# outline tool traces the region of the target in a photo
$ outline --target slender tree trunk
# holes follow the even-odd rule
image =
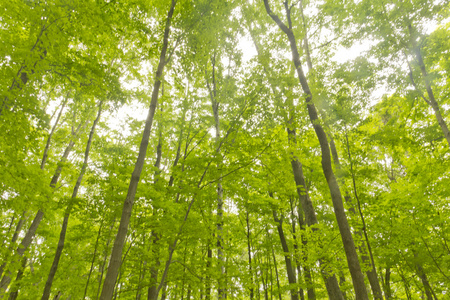
[[[273,216],[274,220],[277,224],[277,228],[282,247],[284,254],[285,261],[287,274],[288,278],[288,281],[290,285],[295,285],[296,283],[295,272],[291,261],[290,254],[288,246],[282,225],[282,219],[278,218],[275,210],[273,212]],[[298,300],[298,294],[296,290],[292,289],[290,290],[291,296],[291,300]]]
[[[88,288],[90,279],[91,276],[94,268],[94,265],[96,257],[99,241],[101,233],[103,223],[101,223],[96,240],[96,243],[95,243],[93,256],[89,272],[84,291],[83,300],[86,298]]]
[[[148,300],[157,300],[158,295],[157,291],[158,283],[158,273],[160,264],[158,242],[160,237],[156,230],[152,229],[151,235],[152,241],[152,251],[154,263],[153,262],[150,268],[150,272],[151,276],[148,291]],[[154,176],[155,177],[154,181],[156,185],[159,178],[162,156],[162,127],[160,121],[158,125],[159,129],[159,135],[157,149],[157,155],[156,160],[154,166],[156,169]],[[153,217],[157,219],[158,210],[154,205],[153,210]],[[170,187],[173,183],[173,179],[169,184]],[[177,159],[179,156],[179,150],[177,153]],[[161,110],[162,113],[162,107]]]
[[[96,298],[94,299],[99,299],[101,288],[101,286],[103,279],[104,272],[108,256],[109,248],[109,246],[112,240],[112,233],[115,223],[115,217],[109,229],[108,235],[106,243],[103,257],[103,261],[101,265],[99,267],[100,274],[99,274],[97,291]]]
[[[388,300],[392,299],[392,291],[390,283],[390,279],[391,271],[390,267],[387,267],[386,270],[384,278],[384,284],[385,296],[386,300]]]
[[[148,290],[148,300],[157,300],[158,295],[157,291],[158,283],[158,272],[160,264],[158,247],[157,243],[159,239],[155,232],[152,236],[152,251],[154,259],[155,262],[152,265],[150,269],[150,284]]]
[[[83,164],[80,171],[78,178],[74,187],[70,203],[68,205],[65,212],[63,222],[57,247],[53,262],[45,285],[43,294],[41,300],[49,300],[52,285],[59,263],[64,246],[67,228],[72,208],[74,199],[77,197],[78,191],[87,168],[89,156],[90,149],[93,138],[97,124],[100,118],[102,110],[102,100],[99,104],[98,113],[96,118],[93,123],[88,139],[85,150],[85,154]]]
[[[222,242],[223,244],[222,234],[223,236],[223,190],[221,180],[217,181],[217,235],[218,259],[220,271],[221,276],[219,277],[218,284],[218,299],[226,299],[227,295],[226,295],[225,274],[223,247]],[[215,52],[212,61],[212,89],[207,78],[207,74],[205,74],[207,86],[210,96],[212,108],[215,124],[215,137],[217,153],[219,156],[221,147],[219,147],[221,138],[220,128],[219,109],[219,103],[217,100],[217,89],[215,75]]]
[[[43,157],[41,163],[41,170],[43,170],[46,164],[48,156],[48,153],[52,138],[54,133],[56,129],[59,124],[59,121],[62,115],[62,113],[67,103],[69,97],[69,93],[67,93],[66,97],[63,102],[60,109],[56,119],[54,125],[53,125],[48,137],[46,143],[44,150]]]
[[[424,288],[427,299],[428,300],[437,300],[437,299],[433,290],[428,280],[428,278],[426,274],[423,269],[422,265],[420,263],[416,263],[417,272],[422,283]]]
[[[367,246],[370,258],[366,255],[365,251],[365,247],[364,243],[360,248],[361,256],[363,262],[369,265],[370,269],[366,273],[373,293],[374,299],[383,299],[381,286],[379,282],[374,260],[369,240],[364,216],[361,209],[361,205],[359,199],[356,187],[355,172],[354,172],[352,156],[351,155],[350,148],[347,131],[345,133],[348,156],[350,164],[350,170],[352,178],[352,185],[355,198],[357,202],[359,215],[362,223],[362,228],[355,233],[362,238],[362,232],[364,235],[364,240]],[[338,160],[337,150],[336,150],[334,142],[331,145],[333,150],[331,151],[335,152],[336,160]],[[357,215],[355,210],[351,205],[349,210],[352,214]],[[348,198],[349,203],[351,198]],[[347,197],[344,198],[347,200]],[[339,164],[336,166],[340,166]]]
[[[17,299],[18,295],[18,292],[20,288],[21,282],[22,276],[23,278],[23,273],[26,267],[27,261],[27,257],[23,257],[22,259],[21,268],[20,268],[16,277],[15,283],[13,287],[11,288],[11,292],[9,296],[8,300],[13,300]]]
[[[299,289],[298,293],[301,300],[304,300],[304,291],[300,284],[302,276],[300,259],[299,258],[300,254],[299,251],[297,235],[296,230],[296,222],[294,212],[294,202],[292,198],[290,200],[290,212],[292,231],[293,242],[294,252],[294,256],[296,264],[297,276],[297,280],[299,284]],[[298,218],[300,225],[300,230],[305,230],[303,215]],[[315,300],[315,292],[311,285],[309,284],[306,290],[311,293]],[[305,264],[303,268],[309,269]],[[306,242],[306,239],[302,239],[302,241]],[[303,262],[307,262],[304,259]],[[305,277],[306,280],[306,274]]]
[[[446,123],[444,119],[441,114],[440,107],[435,98],[429,79],[429,75],[426,69],[420,49],[416,41],[417,36],[413,31],[411,24],[409,24],[408,28],[410,36],[410,40],[412,47],[420,68],[425,85],[428,96],[428,100],[424,98],[428,104],[432,107],[439,125],[450,148],[450,132]]]
[[[13,235],[11,241],[9,248],[9,253],[11,253],[15,244],[17,240],[23,225],[25,221],[26,211],[22,214],[22,215],[17,224]],[[7,263],[7,258],[9,257],[5,257],[5,259],[3,263],[0,267],[0,276],[2,275]]]
[[[312,226],[318,224],[318,222],[314,207],[308,193],[302,167],[302,165],[294,155],[291,161],[292,168],[294,175],[294,179],[296,183],[297,187],[297,192],[300,202],[299,216],[304,216],[301,212],[303,210],[305,217],[306,223],[308,226]],[[324,270],[324,264],[321,258],[318,263],[321,265],[321,271],[326,287],[328,295],[330,299],[344,299],[341,291],[335,274],[330,274]],[[292,129],[288,129],[288,134],[289,138],[294,145],[296,145],[296,132]],[[312,291],[308,291],[308,299],[315,299],[315,293]],[[313,283],[307,283],[310,285]]]
[[[291,163],[297,187],[297,192],[299,196],[301,209],[305,213],[307,225],[310,226],[318,223],[314,208],[307,192],[301,164],[292,152],[292,158]],[[326,284],[328,294],[331,299],[343,299],[342,292],[340,291],[339,284],[334,274],[329,274],[322,269],[322,275]],[[263,64],[264,70],[271,84],[271,88],[275,96],[279,99],[279,96],[274,84],[272,82],[271,77],[262,57],[260,49],[261,48],[251,28],[249,27],[249,31],[260,59],[261,64]],[[294,147],[296,146],[296,133],[293,127],[293,108],[291,104],[290,111],[289,111],[291,115],[287,122],[287,129],[289,141],[293,143]],[[315,293],[313,289],[308,289],[308,299],[315,299]],[[307,282],[311,280],[309,278],[311,273],[307,270],[305,270],[305,274]],[[313,68],[311,64],[310,69]],[[321,266],[323,264],[320,260]],[[313,286],[310,283],[309,286]],[[310,65],[310,58],[309,60],[308,59]],[[304,215],[299,212],[299,214]]]
[[[69,155],[74,146],[80,132],[88,123],[88,119],[84,124],[80,123],[76,130],[72,132],[72,137],[62,156],[53,176],[50,183],[50,187],[53,189],[55,188],[61,174],[64,163],[66,162]],[[40,223],[44,215],[44,213],[41,209],[36,213],[35,217],[28,230],[17,249],[16,253],[19,257],[23,257],[24,254],[30,245],[34,237]],[[2,278],[0,282],[0,298],[3,298],[4,294],[6,291],[11,281],[12,271],[8,271]]]
[[[208,243],[207,254],[206,271],[208,275],[207,274],[206,279],[205,286],[206,284],[205,298],[206,300],[210,300],[211,298],[211,285],[210,280],[209,271],[211,267],[212,255],[212,250]]]
[[[274,264],[276,278],[278,291],[279,300],[282,300],[281,289],[279,278],[279,276],[278,271],[276,258],[275,253],[273,247],[272,248],[272,257]]]
[[[289,26],[288,27],[280,20],[278,16],[271,11],[268,0],[264,0],[265,7],[268,14],[278,26],[287,36],[289,40],[292,54],[292,59],[297,72],[298,78],[302,88],[306,96],[306,103],[309,117],[314,129],[320,144],[322,155],[322,169],[328,184],[339,229],[343,243],[349,269],[351,274],[357,300],[369,300],[368,295],[355,247],[353,239],[345,212],[343,203],[341,193],[332,168],[330,151],[326,134],[322,127],[314,104],[312,101],[312,94],[303,71],[300,60],[300,56],[298,50],[295,37],[292,30],[289,5],[285,1],[286,14]]]
[[[115,283],[117,278],[121,261],[122,252],[131,216],[136,192],[145,160],[149,139],[151,129],[158,100],[158,96],[163,76],[163,71],[166,64],[166,51],[167,53],[169,35],[172,19],[176,3],[176,0],[172,0],[166,21],[162,48],[160,58],[155,77],[155,81],[152,94],[151,102],[143,133],[138,156],[130,181],[128,192],[124,204],[118,232],[114,244],[107,273],[100,298],[102,300],[111,300],[113,295]]]
[[[249,212],[247,207],[246,209],[246,214],[247,240],[247,245],[248,259],[250,278],[250,286],[249,290],[250,294],[250,300],[253,300],[254,296],[254,287],[253,272],[252,263],[251,244],[251,235],[249,217]]]

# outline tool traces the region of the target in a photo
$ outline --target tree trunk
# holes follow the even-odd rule
[[[276,278],[278,291],[279,300],[282,300],[281,289],[279,278],[279,276],[278,271],[276,258],[275,253],[273,247],[272,248],[272,257],[274,264]]]
[[[388,300],[392,299],[392,291],[390,283],[390,279],[391,271],[390,267],[387,267],[386,269],[384,282],[385,296],[386,300]]]
[[[379,281],[371,248],[369,240],[364,216],[361,209],[361,205],[359,199],[357,191],[356,186],[355,174],[353,166],[353,162],[351,154],[347,131],[345,131],[346,144],[348,156],[350,164],[350,171],[352,179],[352,185],[355,198],[357,202],[358,210],[360,218],[362,223],[362,227],[360,230],[356,230],[356,234],[362,239],[364,238],[363,243],[359,248],[360,253],[361,257],[363,263],[368,265],[370,268],[366,273],[373,295],[374,299],[383,300],[382,290]],[[340,165],[338,156],[334,141],[331,137],[330,139],[332,142],[330,144],[335,162],[336,167],[340,169]],[[349,211],[356,217],[356,210],[354,209],[349,196],[345,196],[344,198],[349,204]],[[366,249],[366,244],[369,253],[369,257],[367,256]]]
[[[290,254],[288,246],[284,232],[282,226],[282,220],[277,217],[277,214],[275,210],[273,212],[273,216],[274,220],[277,224],[277,228],[284,255],[289,285],[295,285],[296,283],[295,272],[291,261]],[[291,300],[298,300],[298,294],[295,288],[290,290],[291,294]]]
[[[88,288],[91,275],[94,268],[94,265],[97,251],[100,237],[103,223],[101,223],[98,233],[96,241],[94,248],[94,251],[92,260],[86,283],[86,285],[84,291],[83,300],[86,298]]]
[[[163,71],[166,64],[166,54],[168,46],[168,41],[171,23],[174,10],[176,4],[176,0],[172,0],[166,21],[162,48],[159,62],[155,77],[155,81],[152,94],[151,102],[143,133],[138,156],[130,181],[128,192],[124,202],[122,214],[118,231],[114,244],[107,273],[100,298],[102,300],[111,300],[113,295],[116,280],[121,262],[121,257],[124,244],[128,229],[135,197],[142,170],[144,165],[149,138],[154,116],[158,100],[158,96],[163,76]]]
[[[109,249],[109,245],[110,245],[112,239],[111,235],[115,224],[115,217],[109,229],[107,240],[106,243],[103,257],[103,261],[101,265],[99,267],[100,274],[99,275],[98,281],[98,285],[96,297],[95,299],[99,299],[100,292],[101,290],[101,286],[103,278],[105,268],[108,256]]]
[[[305,217],[307,226],[312,226],[318,224],[318,222],[314,207],[310,198],[307,190],[303,172],[302,165],[294,155],[291,161],[292,168],[294,175],[294,179],[296,183],[297,188],[297,192],[300,202],[300,206],[303,210]],[[341,291],[335,274],[329,274],[325,271],[324,266],[322,259],[319,259],[319,263],[321,267],[321,271],[326,287],[328,295],[330,299],[339,299],[343,300],[343,296]],[[295,130],[288,129],[289,138],[296,146],[296,134]],[[308,291],[308,299],[315,299],[315,295],[312,291]],[[304,214],[301,214],[301,210],[299,210],[299,216]],[[312,229],[315,231],[317,229]]]
[[[206,285],[205,292],[205,298],[206,300],[210,300],[211,298],[211,288],[210,277],[211,276],[207,275],[205,285]],[[207,252],[206,271],[207,274],[209,274],[211,266],[212,256],[212,250],[208,244]]]
[[[250,294],[250,300],[253,300],[254,296],[254,288],[252,263],[251,244],[251,239],[250,234],[251,236],[249,217],[249,212],[247,207],[246,210],[246,219],[247,235],[246,233],[247,239],[247,245],[248,259],[250,278],[250,286],[249,290]]]
[[[20,233],[21,230],[26,218],[26,212],[27,214],[26,210],[22,215],[17,224],[13,235],[11,241],[9,248],[9,253],[11,253]],[[5,257],[5,259],[3,263],[0,267],[0,276],[2,275],[7,263],[7,258],[9,257]]]
[[[302,278],[301,265],[299,257],[300,256],[296,231],[296,222],[294,214],[294,202],[292,198],[290,200],[290,212],[292,231],[293,239],[294,255],[296,264],[297,276],[297,280],[299,284],[299,289],[298,293],[301,300],[304,300],[304,291],[300,284],[301,278]],[[309,278],[305,273],[305,281],[308,281],[307,286],[307,292],[308,296],[311,295],[312,299],[315,299],[315,293],[314,289],[311,284],[311,275],[309,272]],[[304,219],[302,214],[298,218],[300,225],[300,231],[305,229]],[[303,243],[306,247],[306,239],[301,238]],[[303,268],[309,271],[309,269],[305,263]],[[304,257],[303,262],[306,262],[307,257]],[[301,211],[301,209],[298,210]]]
[[[217,253],[220,271],[221,275],[218,280],[218,299],[226,299],[227,295],[224,275],[225,276],[224,258],[223,251],[223,241],[222,237],[223,233],[223,190],[221,180],[217,181],[217,245],[218,251]],[[208,80],[206,70],[205,71],[205,78],[211,101],[211,103],[215,124],[215,138],[217,153],[217,155],[220,155],[220,146],[221,135],[220,130],[219,107],[219,103],[217,100],[217,89],[215,77],[215,52],[212,61],[212,89]]]
[[[426,69],[420,49],[416,41],[416,36],[410,23],[408,26],[410,36],[410,40],[412,47],[420,68],[425,85],[428,96],[428,100],[424,98],[428,104],[432,107],[439,125],[450,148],[450,133],[447,125],[444,119],[441,114],[440,107],[435,98],[429,79],[429,75]]]
[[[72,132],[72,137],[62,156],[53,176],[50,183],[50,187],[53,189],[55,188],[61,174],[64,163],[66,162],[69,155],[74,146],[80,132],[88,123],[88,119],[84,124],[80,123],[76,130]],[[30,245],[34,237],[40,223],[45,213],[40,209],[36,214],[34,219],[30,226],[21,243],[18,247],[16,253],[19,257],[23,257],[24,254]],[[11,281],[12,271],[8,271],[3,277],[0,282],[0,298],[3,298],[4,294],[6,291]]]
[[[83,164],[81,168],[80,172],[73,190],[72,196],[70,202],[67,207],[64,216],[63,222],[57,247],[53,262],[45,285],[43,294],[41,300],[48,300],[50,296],[51,289],[54,277],[56,273],[64,246],[67,228],[73,204],[74,199],[77,197],[78,191],[87,168],[89,156],[90,149],[93,138],[97,124],[100,118],[102,110],[102,100],[99,104],[98,113],[96,118],[93,123],[88,139],[85,150],[85,154]]]
[[[56,120],[55,123],[52,128],[47,139],[46,144],[44,150],[43,157],[41,163],[41,170],[43,170],[45,166],[48,156],[48,151],[51,143],[52,137],[57,127],[63,111],[68,100],[69,93],[67,93],[67,95],[62,104]]]
[[[437,300],[437,299],[434,293],[428,280],[427,276],[424,271],[422,266],[420,263],[416,263],[417,272],[422,283],[424,288],[427,299],[428,300]]]
[[[292,59],[298,75],[299,81],[303,90],[306,95],[306,101],[309,117],[314,129],[320,144],[322,155],[322,168],[329,188],[338,225],[346,254],[348,266],[351,274],[357,300],[369,300],[357,254],[344,208],[341,193],[332,168],[330,151],[326,134],[322,127],[314,104],[312,101],[312,95],[301,65],[299,53],[297,48],[295,36],[293,34],[289,8],[287,2],[285,2],[286,14],[289,24],[289,28],[271,11],[268,0],[264,0],[265,7],[268,14],[278,26],[287,36],[289,40],[292,54]]]

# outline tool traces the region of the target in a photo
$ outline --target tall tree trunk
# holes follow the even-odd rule
[[[322,155],[322,168],[329,188],[338,225],[347,259],[348,266],[351,274],[357,300],[369,300],[368,295],[355,247],[353,239],[345,212],[343,203],[341,193],[332,168],[330,151],[326,134],[322,127],[314,104],[312,101],[312,94],[302,68],[295,36],[293,35],[289,4],[285,2],[286,15],[288,20],[289,28],[284,24],[277,15],[272,12],[269,5],[268,0],[264,0],[265,7],[268,14],[278,26],[288,37],[292,54],[292,58],[302,89],[306,95],[306,103],[309,117],[314,129],[320,144]]]
[[[278,218],[275,210],[273,212],[273,216],[274,220],[277,224],[277,229],[282,247],[284,255],[286,268],[288,279],[289,284],[291,285],[295,285],[296,283],[295,272],[291,261],[290,254],[288,246],[282,225],[282,219]],[[298,300],[298,294],[296,290],[294,289],[290,289],[291,296],[291,300]]]
[[[299,256],[301,256],[299,252],[298,241],[296,230],[296,219],[294,213],[294,202],[292,198],[290,200],[290,212],[292,231],[293,240],[294,254],[296,264],[297,276],[297,280],[299,284],[299,290],[298,292],[301,300],[304,300],[304,291],[300,284],[301,278],[302,278],[301,265],[300,261]],[[314,289],[311,284],[310,279],[311,281],[310,272],[309,277],[305,273],[305,283],[307,280],[307,294],[311,293],[311,295],[315,300],[315,293]],[[304,219],[302,215],[297,218],[299,221],[300,231],[305,229]],[[310,269],[304,264],[303,268],[309,271]],[[302,241],[307,242],[302,236]],[[302,262],[306,262],[305,258]],[[308,244],[304,244],[305,246]],[[301,211],[301,209],[298,210]]]
[[[227,295],[226,293],[225,276],[225,271],[223,249],[223,241],[222,237],[223,233],[223,190],[221,180],[218,180],[217,185],[217,249],[217,253],[220,271],[221,276],[219,277],[218,284],[218,299],[226,299]],[[215,52],[212,61],[212,87],[210,86],[205,68],[205,77],[211,101],[211,104],[214,118],[215,126],[215,140],[216,144],[217,154],[220,155],[220,146],[221,135],[220,130],[219,107],[219,103],[217,99],[217,88],[215,76]]]
[[[100,101],[97,116],[93,123],[88,139],[85,150],[85,154],[83,164],[81,168],[80,172],[73,190],[72,196],[70,202],[67,207],[65,211],[63,222],[57,247],[53,262],[49,272],[47,280],[45,285],[43,294],[41,300],[48,300],[50,296],[51,289],[54,277],[57,271],[58,266],[64,246],[67,228],[73,204],[74,199],[77,197],[78,191],[87,168],[89,156],[90,149],[93,138],[97,124],[100,118],[102,110],[102,101]]]
[[[80,133],[86,126],[88,123],[88,119],[83,125],[82,121],[74,132],[72,129],[72,138],[69,143],[65,150],[55,171],[50,183],[50,187],[53,189],[55,188],[61,174],[63,166],[67,159],[70,153],[73,148]],[[40,209],[39,209],[34,218],[27,232],[21,242],[16,251],[16,255],[22,257],[30,245],[35,235],[39,225],[44,216],[44,212]],[[0,298],[3,298],[4,294],[6,291],[11,281],[12,271],[8,271],[2,278],[0,282]]]
[[[308,226],[310,226],[318,223],[314,208],[307,192],[301,164],[296,156],[291,152],[292,158],[291,163],[297,187],[297,191],[300,201],[301,210],[303,210],[306,217],[306,222]],[[342,292],[340,291],[339,284],[334,274],[329,274],[322,269],[322,275],[326,284],[328,294],[331,299],[343,299]],[[278,98],[281,98],[271,79],[268,68],[264,62],[260,48],[261,48],[252,30],[249,25],[248,29],[255,46],[258,56],[270,83],[273,94]],[[294,147],[296,146],[296,132],[293,126],[293,120],[294,116],[292,112],[293,111],[293,105],[289,108],[290,116],[287,121],[287,129],[289,141],[292,142]],[[309,299],[315,299],[315,294],[313,289],[308,289],[308,295]],[[306,276],[310,276],[310,272],[306,270]],[[306,277],[306,281],[311,280]],[[322,266],[322,261],[319,261]],[[301,187],[305,190],[303,192]],[[304,215],[299,212],[299,214]]]
[[[149,300],[157,300],[158,295],[157,291],[158,283],[158,273],[160,264],[159,255],[158,242],[160,237],[156,230],[152,229],[151,234],[152,242],[152,246],[151,250],[153,255],[154,264],[153,262],[150,268],[150,281],[147,298]],[[156,160],[154,166],[156,168],[154,176],[154,181],[156,185],[159,178],[162,156],[162,127],[160,121],[158,125],[159,129],[159,135],[157,149],[157,155]],[[153,206],[153,217],[157,218],[158,211],[157,207]],[[169,184],[170,187],[173,183],[173,179]],[[179,150],[177,153],[177,160],[179,156]],[[177,163],[175,161],[174,165]],[[162,106],[161,111],[162,113]]]
[[[362,212],[360,201],[358,195],[356,186],[355,173],[353,166],[353,162],[351,154],[347,131],[345,131],[346,143],[349,161],[350,163],[350,171],[352,178],[352,185],[355,198],[357,202],[358,210],[359,214],[362,224],[362,229],[357,231],[357,233],[362,239],[362,232],[364,235],[364,240],[366,244],[369,254],[369,258],[365,252],[365,247],[364,243],[360,248],[361,256],[363,262],[369,265],[370,269],[366,273],[373,293],[374,299],[383,299],[381,286],[378,277],[376,268],[370,243],[367,232],[366,224],[364,216]],[[337,151],[335,147],[334,140],[332,146],[333,152],[335,152],[336,160],[338,161]],[[352,214],[357,215],[355,210],[351,205],[349,210]]]
[[[103,261],[99,268],[100,273],[97,280],[98,281],[97,294],[94,299],[98,299],[100,296],[100,292],[102,285],[103,278],[103,274],[105,273],[106,260],[108,259],[109,245],[110,244],[112,240],[112,236],[111,235],[113,230],[116,223],[116,219],[115,216],[110,227],[109,228],[108,237],[106,241],[105,249],[103,252]]]
[[[96,298],[94,299],[99,299],[103,277],[107,260],[109,251],[109,246],[112,240],[112,231],[113,231],[116,219],[114,218],[112,223],[109,229],[108,235],[104,251],[102,264],[99,267],[99,271],[100,273],[98,277],[98,284]]]
[[[281,286],[280,284],[278,270],[276,258],[273,246],[272,247],[271,249],[272,253],[272,257],[274,264],[276,278],[278,294],[279,300],[282,300],[281,290]]]
[[[176,3],[176,0],[172,0],[170,9],[169,9],[166,22],[161,53],[159,62],[155,76],[155,82],[153,88],[152,96],[149,110],[145,125],[137,159],[134,170],[131,177],[128,192],[124,203],[119,227],[114,244],[107,273],[100,298],[102,300],[111,300],[113,295],[115,284],[119,270],[123,248],[128,229],[135,197],[142,170],[144,165],[149,138],[154,116],[158,100],[158,96],[163,76],[163,71],[166,64],[166,54],[169,41],[168,41],[172,19]]]
[[[247,245],[248,259],[250,278],[250,286],[249,290],[250,294],[250,300],[253,300],[254,296],[254,287],[253,272],[252,263],[251,244],[251,235],[249,217],[249,212],[247,207],[246,209],[246,225],[247,233],[246,231],[247,241]]]
[[[206,272],[208,275],[206,276],[205,285],[206,285],[205,292],[205,298],[206,300],[210,300],[211,298],[211,286],[209,272],[210,272],[212,257],[212,250],[208,243],[207,250],[207,255],[206,268]]]
[[[11,253],[15,244],[17,240],[23,225],[25,221],[26,214],[27,212],[25,211],[20,218],[17,224],[13,235],[11,241],[9,248],[8,246],[9,251],[7,252]],[[9,256],[5,257],[4,261],[0,267],[0,276],[2,275],[5,267],[6,267],[8,257]]]
[[[427,100],[424,96],[423,98],[432,108],[435,114],[435,116],[447,142],[450,148],[450,132],[446,123],[442,116],[440,107],[435,98],[429,79],[429,75],[426,69],[420,49],[416,41],[417,36],[414,31],[411,24],[409,24],[408,29],[410,37],[410,42],[411,44],[422,74],[423,80],[425,84],[426,89],[428,96]]]
[[[93,256],[89,272],[84,291],[84,294],[82,299],[85,300],[87,293],[88,288],[90,280],[94,267],[98,246],[102,228],[103,222],[100,225],[96,240],[96,243],[95,243]]]
[[[422,265],[420,263],[416,263],[417,273],[423,285],[427,299],[428,300],[437,300],[437,299],[433,290],[428,280],[428,278],[426,274],[423,269]],[[415,255],[416,257],[416,253],[414,253]]]
[[[307,226],[312,226],[318,224],[318,222],[314,207],[308,193],[303,172],[302,165],[294,155],[292,157],[291,164],[294,175],[294,179],[296,183],[297,189],[297,194],[300,201],[299,207],[303,208],[298,211],[299,215],[303,216],[302,209],[304,213]],[[341,291],[335,274],[330,274],[325,271],[324,265],[325,265],[321,258],[319,259],[319,263],[321,267],[321,271],[326,287],[328,295],[330,299],[344,299]],[[296,132],[292,129],[288,129],[289,140],[296,146]],[[313,294],[313,291],[308,291],[308,299],[314,299],[316,294]]]
[[[388,300],[392,299],[392,291],[390,283],[390,279],[391,271],[390,267],[387,267],[386,270],[384,278],[384,284],[385,296],[386,300]]]

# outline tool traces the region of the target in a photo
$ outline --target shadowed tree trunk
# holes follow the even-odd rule
[[[292,285],[296,285],[296,278],[294,268],[293,268],[289,250],[288,246],[282,225],[282,219],[278,218],[277,214],[275,210],[273,210],[273,216],[274,220],[277,224],[277,229],[282,247],[285,260],[286,268],[288,279],[289,284]],[[296,290],[291,288],[290,290],[291,296],[291,300],[298,300],[298,294]]]
[[[223,233],[223,194],[222,181],[218,179],[217,186],[217,253],[220,271],[221,276],[218,281],[218,299],[227,299],[225,278],[225,261],[223,251],[223,241],[222,237]],[[220,151],[221,147],[219,147],[221,138],[220,126],[219,109],[219,103],[217,97],[217,88],[215,75],[215,52],[212,61],[212,88],[208,80],[206,70],[205,71],[205,78],[211,101],[211,104],[214,118],[215,132],[215,140],[216,144],[217,154],[220,155]]]
[[[168,42],[172,18],[177,0],[172,0],[166,21],[162,47],[158,66],[156,72],[150,106],[144,129],[137,160],[131,177],[127,195],[123,207],[121,219],[111,255],[108,269],[100,298],[102,300],[111,300],[113,296],[114,288],[120,267],[123,248],[128,229],[135,197],[140,177],[144,164],[151,130],[158,100],[159,91],[163,77],[164,68],[167,63],[166,56],[169,40]]]
[[[94,248],[94,251],[90,268],[84,291],[83,300],[86,298],[88,288],[90,280],[94,267],[94,265],[96,257],[99,241],[103,224],[103,221],[100,225],[97,236],[96,241]]]
[[[288,37],[292,54],[292,60],[297,72],[298,78],[303,91],[306,95],[306,103],[308,114],[320,144],[322,156],[322,167],[330,192],[336,218],[343,243],[349,269],[351,274],[357,300],[369,300],[368,295],[355,247],[353,239],[345,212],[342,199],[341,193],[332,168],[330,151],[326,134],[321,125],[316,108],[312,100],[312,94],[302,68],[295,37],[292,30],[292,25],[291,21],[289,4],[286,2],[284,3],[288,22],[288,27],[283,23],[277,15],[272,12],[269,5],[268,0],[264,0],[265,9],[267,13],[277,25]]]
[[[63,222],[57,247],[53,262],[49,272],[47,280],[45,285],[43,294],[41,300],[47,300],[49,299],[54,277],[56,273],[64,246],[68,224],[74,200],[77,196],[83,178],[87,168],[89,158],[89,154],[91,145],[97,124],[100,119],[101,114],[102,110],[102,101],[100,101],[97,116],[93,123],[88,139],[86,146],[84,160],[78,178],[74,187],[71,199],[65,211]]]
[[[431,85],[428,72],[427,72],[425,64],[423,60],[422,54],[416,40],[417,39],[417,35],[414,31],[411,24],[409,24],[408,29],[410,37],[410,44],[411,42],[413,52],[416,58],[419,65],[427,93],[428,97],[427,100],[425,96],[421,96],[433,110],[436,118],[440,127],[450,148],[450,132],[444,118],[441,113],[441,109],[435,98]],[[412,71],[411,70],[410,77],[414,85],[415,85],[412,75]]]
[[[59,180],[62,170],[63,166],[75,144],[78,137],[80,133],[88,124],[88,120],[83,124],[81,121],[76,130],[72,129],[72,134],[71,139],[63,154],[57,167],[51,180],[50,185],[51,188],[54,189]],[[44,216],[44,212],[40,209],[36,214],[30,226],[21,243],[16,250],[16,255],[23,257],[25,252],[29,247]],[[7,271],[0,281],[0,298],[3,298],[4,294],[6,291],[11,281],[12,271]]]

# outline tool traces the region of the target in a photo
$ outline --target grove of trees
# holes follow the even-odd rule
[[[141,0],[0,0],[0,225],[0,299],[162,299],[248,299],[252,300],[373,299],[450,299],[450,1],[444,0]]]

